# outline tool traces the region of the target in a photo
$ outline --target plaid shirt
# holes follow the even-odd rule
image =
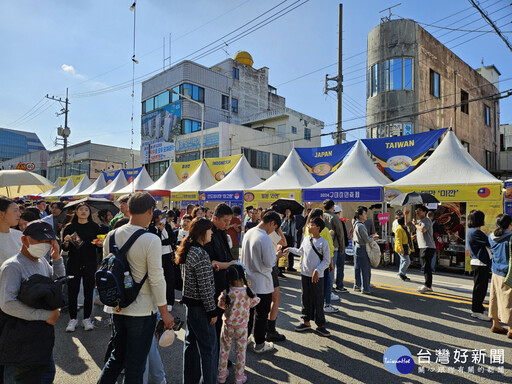
[[[181,266],[181,270],[183,281],[183,297],[202,302],[204,307],[207,312],[211,312],[216,310],[215,293],[215,287],[213,273],[213,268],[208,253],[201,247],[197,245],[193,245],[187,254],[185,264]]]

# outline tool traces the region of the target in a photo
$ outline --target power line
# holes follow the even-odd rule
[[[510,43],[505,36],[503,36],[501,31],[489,17],[489,15],[473,0],[469,0],[469,1],[478,11],[487,22],[496,32],[500,38],[504,41],[508,48],[512,51],[512,47]]]

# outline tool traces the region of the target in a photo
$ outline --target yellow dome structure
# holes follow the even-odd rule
[[[244,51],[241,51],[237,52],[234,58],[234,60],[243,64],[247,65],[251,67],[253,66],[253,59],[251,55],[248,52]]]

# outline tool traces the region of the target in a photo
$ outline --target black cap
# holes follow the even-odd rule
[[[47,240],[51,240],[56,239],[55,233],[51,224],[42,220],[36,220],[29,223],[23,233],[24,236],[28,236],[38,241]]]
[[[43,199],[36,201],[36,205],[40,204],[41,203],[45,203],[47,202]]]

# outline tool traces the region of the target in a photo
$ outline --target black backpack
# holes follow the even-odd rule
[[[148,231],[140,229],[133,233],[120,250],[115,243],[115,231],[113,231],[109,239],[109,255],[104,259],[95,275],[97,289],[100,300],[104,305],[111,307],[125,308],[134,302],[140,290],[148,276],[147,272],[140,283],[136,283],[133,279],[126,256],[129,249],[138,238]],[[131,288],[125,288],[124,281],[126,271],[132,279],[133,284]]]

